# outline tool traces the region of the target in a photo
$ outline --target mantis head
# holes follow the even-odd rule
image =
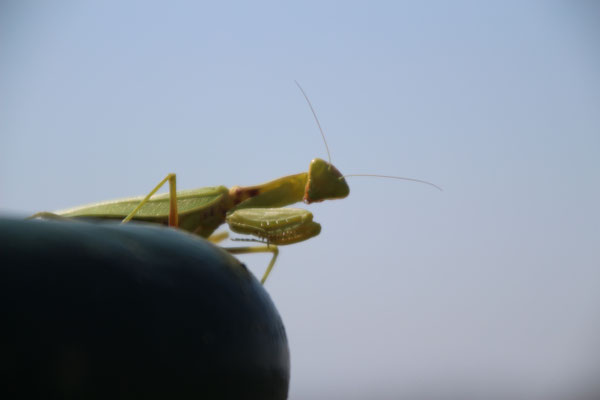
[[[349,188],[344,178],[337,168],[331,164],[319,158],[316,158],[311,161],[309,169],[307,182],[303,199],[305,203],[309,204],[313,202],[318,202],[331,199],[339,199],[347,197],[349,193]]]

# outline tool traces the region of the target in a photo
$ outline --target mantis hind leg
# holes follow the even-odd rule
[[[168,181],[169,183],[169,213],[168,224],[169,226],[178,227],[177,195],[176,188],[176,176],[174,173],[170,173],[149,192],[140,202],[137,207],[122,220],[123,223],[129,222],[160,188]]]
[[[223,248],[227,251],[232,254],[240,254],[259,253],[263,253],[267,252],[272,253],[272,257],[262,278],[260,282],[264,285],[264,284],[272,269],[278,256],[279,252],[278,247],[274,245],[268,245],[264,246],[256,246]]]

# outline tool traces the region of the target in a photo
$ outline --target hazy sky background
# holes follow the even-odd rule
[[[593,1],[411,2],[295,2],[3,1],[0,6],[0,212],[5,215],[22,215],[148,192],[168,172],[177,172],[179,188],[255,184],[307,169],[310,159],[327,155],[310,111],[293,81],[298,79],[312,100],[328,138],[334,164],[344,173],[388,173],[430,180],[443,187],[443,192],[414,183],[350,177],[351,195],[348,199],[309,206],[324,229],[318,238],[281,249],[280,259],[266,286],[281,314],[287,329],[292,359],[290,399],[396,398],[417,393],[476,392],[487,398],[504,390],[506,397],[546,398],[585,389],[600,370],[600,48],[599,7]],[[242,260],[261,275],[269,256],[255,255]]]

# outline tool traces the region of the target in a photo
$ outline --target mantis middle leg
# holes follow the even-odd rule
[[[265,246],[253,246],[237,247],[223,248],[227,251],[232,254],[240,254],[259,253],[263,253],[267,252],[272,253],[272,257],[268,265],[266,270],[263,275],[260,282],[263,286],[272,269],[278,256],[279,252],[277,245],[267,245]]]

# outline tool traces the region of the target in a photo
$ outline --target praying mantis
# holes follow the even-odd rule
[[[54,218],[81,218],[119,220],[123,223],[133,220],[166,225],[187,231],[217,243],[226,238],[228,233],[212,235],[221,224],[227,223],[231,231],[257,237],[249,241],[261,241],[263,245],[223,248],[232,254],[271,253],[272,257],[261,279],[263,285],[272,270],[279,253],[278,246],[298,243],[318,235],[321,230],[321,225],[314,221],[312,213],[304,209],[285,207],[298,202],[310,203],[343,198],[349,196],[349,188],[345,176],[375,176],[413,181],[430,185],[441,190],[436,184],[417,179],[382,175],[343,175],[331,163],[331,156],[328,161],[316,158],[311,161],[307,172],[285,176],[259,185],[226,187],[222,186],[176,191],[176,174],[170,173],[145,196],[135,197],[96,203],[50,213],[46,212],[37,213],[31,217]],[[308,97],[300,85],[296,82],[307,102],[316,121],[329,155],[329,150],[319,121]],[[169,193],[154,195],[168,181]]]

